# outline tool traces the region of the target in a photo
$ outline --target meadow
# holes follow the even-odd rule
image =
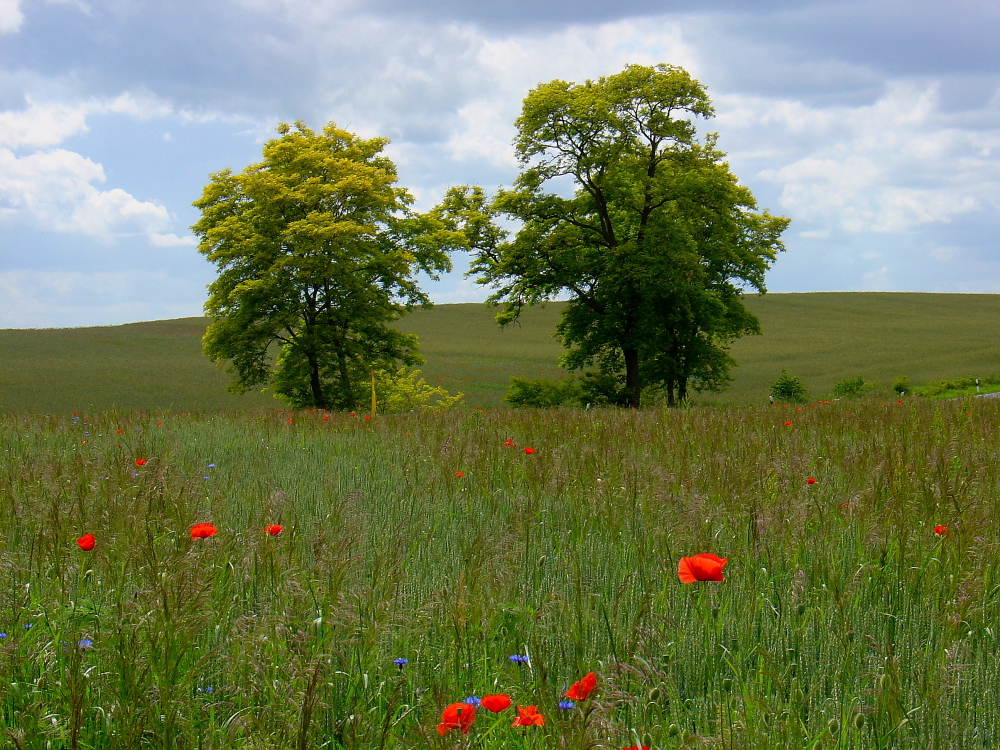
[[[375,417],[265,411],[236,415],[152,417],[148,414],[0,415],[0,737],[15,748],[636,748],[994,748],[1000,727],[998,515],[997,401],[861,400],[848,405],[624,411],[479,411]],[[446,706],[489,694],[508,694],[516,706],[536,706],[545,724],[512,729],[514,706],[495,714],[480,705],[467,733],[437,730]],[[728,558],[722,582],[680,583],[678,561],[701,552]],[[564,693],[591,671],[598,686],[585,700],[568,701]],[[207,522],[218,534],[192,539],[191,528]]]
[[[761,319],[763,335],[738,340],[731,350],[738,363],[731,387],[721,394],[696,396],[697,403],[763,404],[767,401],[768,386],[784,369],[801,380],[817,400],[830,393],[835,382],[860,376],[887,389],[898,375],[907,375],[912,384],[965,376],[984,377],[1000,372],[1000,295],[880,293],[749,294],[746,305]],[[218,412],[281,408],[271,396],[254,393],[238,396],[224,392],[228,377],[201,354],[200,338],[207,322],[202,317],[108,327],[38,330],[0,330],[0,411],[58,413],[114,409],[165,412]],[[415,312],[398,323],[402,330],[418,334],[427,363],[421,369],[429,382],[466,395],[467,407],[500,408],[512,376],[562,378],[568,374],[556,366],[562,350],[553,335],[562,305],[556,303],[525,311],[522,323],[500,331],[492,319],[497,311],[478,304],[443,305]]]

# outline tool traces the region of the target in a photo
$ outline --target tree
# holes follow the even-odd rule
[[[405,189],[396,186],[396,166],[381,153],[388,141],[382,138],[362,139],[329,123],[319,135],[300,122],[278,126],[279,137],[264,144],[262,161],[234,174],[228,169],[214,174],[196,205],[202,217],[191,229],[200,238],[199,251],[220,270],[204,309],[212,319],[203,339],[204,352],[216,363],[230,362],[231,390],[240,393],[256,386],[270,386],[276,396],[295,407],[354,408],[360,403],[372,370],[397,372],[399,365],[420,364],[416,337],[394,330],[389,324],[416,305],[429,306],[429,300],[412,278],[418,269],[435,278],[452,267],[446,252],[464,246],[464,237],[448,230],[430,214],[416,214],[409,209],[413,199]]]
[[[689,383],[714,389],[726,383],[733,362],[724,349],[734,338],[759,331],[759,324],[739,300],[745,286],[764,292],[764,274],[782,247],[779,238],[789,220],[758,211],[753,196],[730,172],[712,134],[698,142],[692,118],[714,115],[706,90],[679,67],[629,65],[622,73],[580,85],[557,80],[537,86],[524,100],[515,146],[522,168],[512,190],[501,190],[492,201],[472,188],[455,188],[447,195],[437,214],[455,229],[466,229],[479,282],[497,288],[489,301],[505,306],[496,319],[503,325],[516,319],[524,306],[565,296],[570,298],[557,330],[567,348],[561,364],[573,370],[597,363],[605,374],[621,373],[630,406],[639,407],[644,379],[685,394]],[[512,239],[485,230],[484,217],[503,214],[521,225]],[[573,195],[556,193],[569,177]]]

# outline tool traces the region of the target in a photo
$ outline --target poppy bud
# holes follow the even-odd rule
[[[733,680],[730,678],[725,678],[722,683],[723,690],[726,692],[731,692],[733,685]]]
[[[802,603],[801,603],[797,605],[797,609],[796,610],[798,615],[800,615],[800,616],[804,614],[806,610],[806,605]]]
[[[659,687],[653,687],[648,693],[648,700],[653,703],[658,702],[661,696],[661,692]]]
[[[829,720],[828,724],[828,728],[831,735],[835,735],[839,733],[840,729],[840,723],[838,719],[834,717]]]
[[[863,729],[865,722],[865,718],[862,713],[858,713],[855,717],[854,721],[854,725],[857,730]]]
[[[670,724],[667,731],[669,737],[676,737],[679,733],[679,729],[678,725],[674,724]]]

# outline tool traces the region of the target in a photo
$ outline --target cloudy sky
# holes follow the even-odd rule
[[[522,97],[536,83],[556,78],[577,81],[617,72],[628,63],[681,65],[707,86],[719,113],[704,129],[718,132],[734,171],[769,210],[793,218],[783,254],[768,276],[769,291],[880,290],[1000,293],[1000,3],[990,0],[511,0],[0,0],[0,328],[110,324],[199,314],[214,270],[198,253],[188,228],[198,217],[192,205],[212,171],[251,164],[278,122],[301,119],[318,129],[328,120],[365,135],[388,135],[403,184],[428,208],[450,184],[508,185],[516,171],[510,144]],[[456,258],[456,273],[429,288],[437,302],[478,301],[487,293],[462,277],[464,258]]]

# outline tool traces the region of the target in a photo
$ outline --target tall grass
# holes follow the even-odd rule
[[[151,418],[136,414],[0,417],[0,714],[0,736],[17,748],[619,748],[644,744],[657,748],[991,748],[1000,729],[998,650],[997,403],[860,402],[842,406],[674,411],[531,411],[363,418],[301,414]],[[496,691],[546,714],[546,726],[511,730],[512,710],[494,716],[481,708],[469,735],[435,731],[445,705]],[[729,557],[723,583],[679,584],[678,559],[702,551]],[[567,687],[590,670],[599,676],[595,696],[567,711],[557,707]],[[214,522],[218,536],[192,541],[188,529],[196,522]],[[90,531],[98,547],[85,553],[74,541]],[[286,527],[276,538],[261,533],[270,522]]]

